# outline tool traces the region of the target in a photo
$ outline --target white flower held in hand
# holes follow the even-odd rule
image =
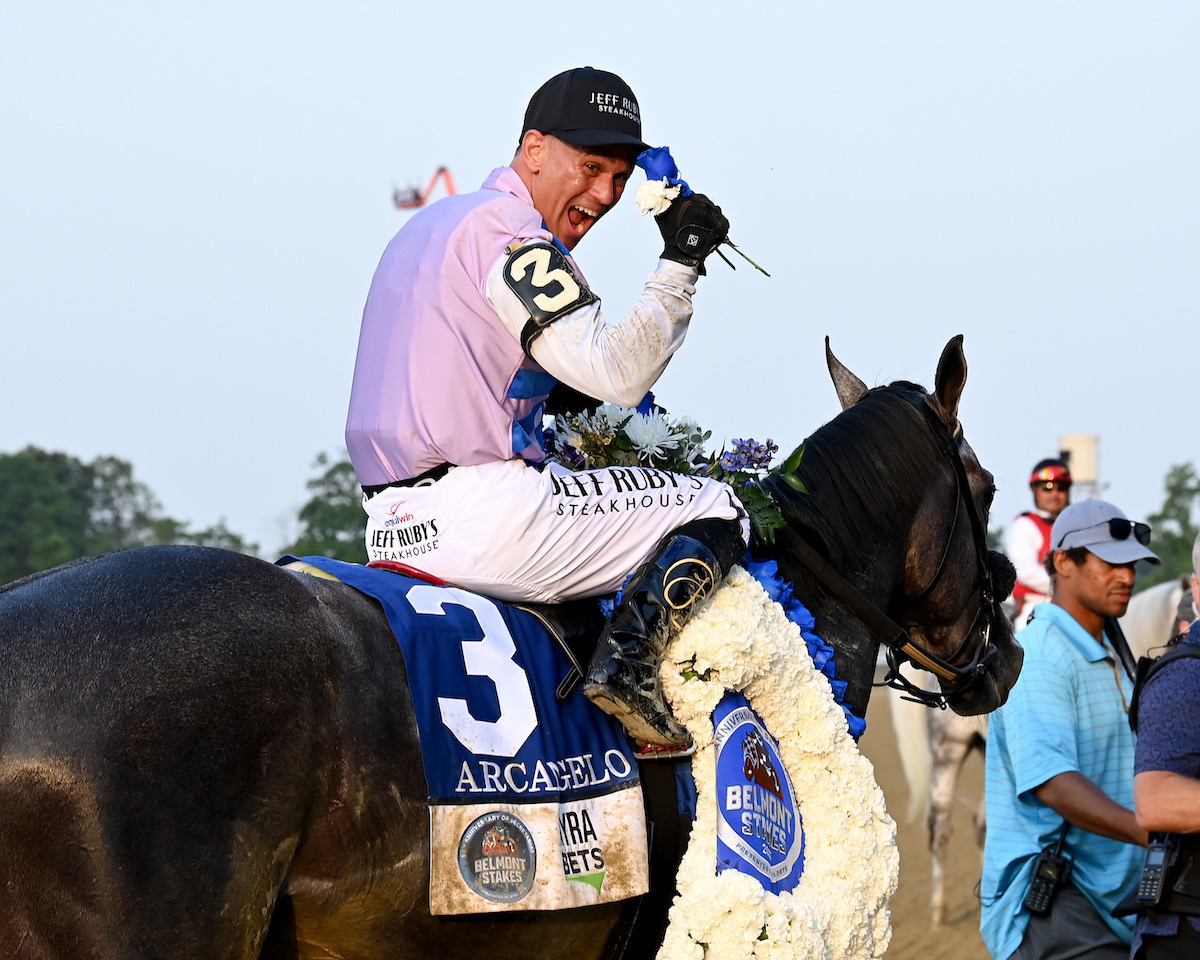
[[[660,181],[654,181],[648,180],[638,187],[635,198],[639,215],[652,213],[657,216],[667,210],[673,200],[679,196],[681,189],[680,185],[670,185],[669,180],[665,177]]]

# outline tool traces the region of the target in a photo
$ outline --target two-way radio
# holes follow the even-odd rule
[[[1043,916],[1048,914],[1056,894],[1071,872],[1073,862],[1070,857],[1062,855],[1062,849],[1069,824],[1064,823],[1056,844],[1051,848],[1042,849],[1034,864],[1031,885],[1023,901],[1024,907],[1034,915]]]
[[[1178,835],[1154,833],[1147,847],[1141,879],[1138,884],[1136,898],[1139,905],[1146,906],[1156,905],[1161,902],[1167,868],[1173,864],[1178,844]]]

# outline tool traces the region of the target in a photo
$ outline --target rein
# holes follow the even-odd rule
[[[932,581],[917,596],[905,602],[912,605],[929,595],[941,578],[957,526],[961,503],[965,502],[972,530],[979,576],[980,608],[967,634],[968,639],[982,615],[985,621],[968,664],[957,666],[933,653],[912,639],[906,628],[898,624],[871,602],[807,541],[788,526],[776,531],[776,539],[823,584],[844,607],[880,638],[887,649],[888,672],[878,686],[889,686],[928,706],[948,707],[947,693],[927,691],[917,686],[899,672],[901,663],[907,660],[935,674],[951,693],[965,689],[981,674],[987,661],[996,652],[990,641],[991,620],[986,615],[991,606],[994,590],[986,553],[986,536],[973,499],[960,454],[961,425],[956,425],[953,435],[926,402],[903,391],[894,391],[920,411],[937,439],[940,451],[951,467],[956,487],[955,513],[947,537],[947,543]]]

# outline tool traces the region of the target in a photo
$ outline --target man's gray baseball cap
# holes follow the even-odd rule
[[[1112,504],[1101,500],[1089,499],[1067,506],[1054,522],[1051,533],[1051,549],[1055,551],[1083,547],[1108,563],[1116,565],[1131,563],[1143,559],[1155,564],[1162,562],[1140,539],[1150,540],[1148,525],[1130,522],[1123,512]]]

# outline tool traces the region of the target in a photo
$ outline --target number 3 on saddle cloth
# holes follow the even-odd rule
[[[431,818],[431,912],[436,915],[567,908],[619,900],[645,893],[649,888],[645,817],[638,770],[631,746],[616,720],[591,706],[578,687],[562,702],[556,695],[556,686],[573,668],[572,661],[534,613],[457,588],[436,585],[393,572],[319,557],[299,559],[380,602],[402,652],[418,722]],[[277,561],[281,566],[297,562],[290,556]]]

